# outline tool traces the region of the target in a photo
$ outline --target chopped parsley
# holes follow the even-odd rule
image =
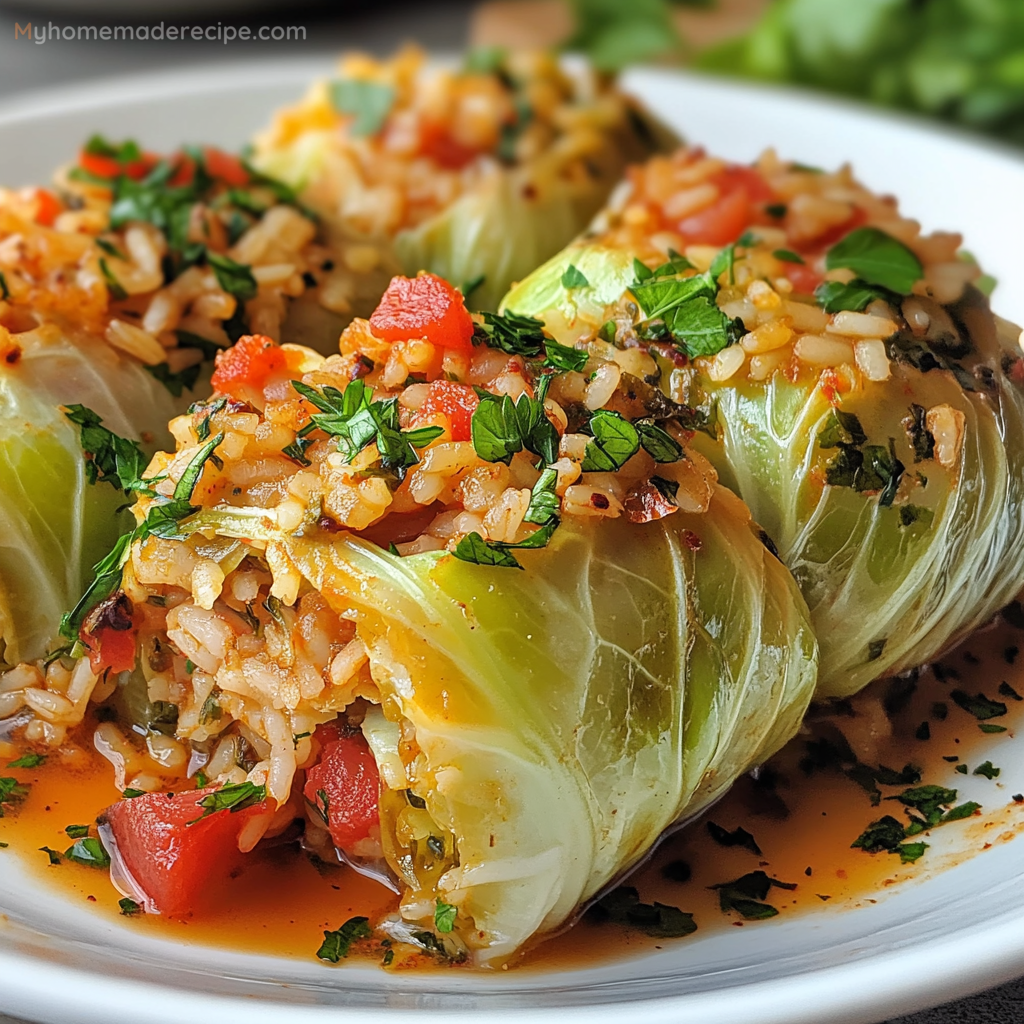
[[[571,371],[582,372],[590,357],[587,351],[563,345],[551,339],[545,339],[544,345],[545,357],[542,367],[552,369],[558,372],[566,372]]]
[[[1024,698],[1009,684],[1005,681],[1000,683],[998,691],[1001,696],[1004,696],[1016,701],[1022,701]]]
[[[731,832],[713,822],[707,821],[707,830],[713,840],[718,844],[724,847],[740,847],[749,851],[757,856],[761,856],[762,852],[752,834],[740,826]]]
[[[353,117],[348,129],[355,138],[376,135],[381,131],[394,104],[396,96],[395,89],[390,85],[363,79],[339,79],[330,83],[329,90],[330,100],[336,111]]]
[[[474,344],[484,344],[512,355],[521,355],[527,357],[539,356],[547,340],[544,330],[544,322],[538,319],[509,312],[503,314],[483,312],[484,323],[476,325],[474,331]]]
[[[484,392],[480,394],[480,401],[471,418],[471,436],[475,451],[484,461],[509,463],[516,453],[525,449],[539,456],[548,464],[557,461],[558,433],[545,415],[542,401],[524,393],[514,402],[509,395],[496,395]]]
[[[621,469],[630,458],[638,452],[640,445],[640,436],[636,427],[618,413],[607,409],[598,409],[592,415],[587,428],[594,438],[586,446],[581,468],[585,472],[613,472]]]
[[[1007,707],[1004,703],[987,698],[984,694],[980,693],[972,696],[959,688],[950,692],[950,698],[960,707],[971,714],[980,721],[1002,716],[1007,713]]]
[[[101,417],[87,407],[75,404],[64,407],[64,416],[79,427],[81,447],[87,457],[85,464],[86,477],[91,484],[105,482],[127,494],[133,491],[153,495],[149,486],[157,480],[142,481],[142,475],[149,461],[137,441],[123,438],[103,426]]]
[[[985,733],[994,734],[1005,732],[1007,731],[1006,727],[987,722],[983,722],[978,725],[979,730]]]
[[[633,927],[654,938],[673,938],[686,937],[698,930],[692,915],[677,908],[659,903],[645,904],[640,901],[638,892],[634,887],[624,886],[613,890],[600,899],[590,910],[590,917],[599,920],[610,920],[616,923]]]
[[[523,541],[515,542],[487,541],[479,533],[473,532],[467,535],[460,540],[453,552],[454,556],[460,560],[480,565],[511,568],[523,568],[517,559],[511,554],[512,550],[536,549],[546,546],[557,525],[557,521],[553,521],[537,530]]]
[[[246,781],[241,783],[227,785],[207,795],[197,802],[197,806],[204,808],[203,815],[188,824],[194,824],[212,814],[225,810],[235,813],[254,806],[266,800],[266,787]]]
[[[831,314],[846,310],[859,312],[876,299],[892,301],[894,295],[886,290],[871,285],[860,279],[856,279],[846,284],[833,281],[826,281],[817,286],[814,293],[815,299],[825,312]]]
[[[128,296],[127,292],[110,269],[106,259],[102,257],[99,260],[99,266],[111,296],[116,301],[125,300]]]
[[[259,288],[250,266],[236,262],[228,257],[211,252],[207,252],[207,261],[213,269],[218,283],[223,290],[237,299],[239,303],[243,303],[255,297]]]
[[[166,388],[173,397],[181,397],[184,391],[193,389],[198,380],[202,368],[198,365],[193,365],[177,372],[171,371],[167,362],[153,365],[145,364],[142,368]]]
[[[570,289],[589,287],[590,283],[584,274],[575,265],[570,263],[561,276],[560,282],[563,288]]]
[[[147,795],[147,791],[135,788],[129,787],[122,791],[122,797],[126,799],[132,799]]]
[[[915,463],[934,459],[934,437],[926,425],[926,410],[918,404],[911,404],[908,416],[903,419],[902,423],[913,451]]]
[[[436,905],[434,915],[435,928],[439,933],[446,934],[453,931],[457,916],[457,906],[446,903],[439,896],[436,901]]]
[[[780,261],[797,264],[805,264],[806,261],[799,254],[787,249],[778,249],[773,252],[773,256]]]
[[[747,920],[762,920],[777,916],[778,910],[773,906],[764,902],[773,886],[787,891],[796,889],[796,884],[783,882],[770,877],[763,870],[757,870],[732,881],[719,884],[709,887],[719,893],[720,910],[724,913],[735,912]]]
[[[35,753],[28,753],[8,763],[8,768],[16,768],[29,769],[38,767],[45,763],[47,759],[46,755]]]
[[[110,864],[110,857],[99,838],[91,836],[86,836],[77,840],[71,847],[66,850],[64,856],[68,859],[85,866],[96,868],[107,868]]]
[[[330,802],[326,790],[322,789],[318,789],[315,794],[314,810],[321,819],[324,825],[329,827],[330,823]]]
[[[677,462],[684,458],[684,451],[682,446],[665,430],[654,422],[639,421],[633,424],[638,434],[641,447],[658,463],[672,463]]]
[[[402,473],[420,461],[416,449],[424,447],[444,432],[440,427],[430,426],[404,431],[400,428],[398,402],[396,398],[379,401],[370,401],[371,390],[361,379],[351,381],[343,392],[328,385],[317,388],[292,380],[293,388],[320,411],[311,417],[312,425],[335,439],[337,448],[350,463],[370,443],[376,443],[383,468]]]
[[[902,295],[910,294],[914,284],[923,277],[923,268],[919,259],[906,245],[875,227],[862,227],[851,232],[826,252],[825,265],[828,270],[842,268],[851,270],[862,280],[871,285],[876,285]]]
[[[5,810],[23,801],[28,795],[29,787],[12,777],[0,777],[0,818],[5,817]]]
[[[44,852],[48,858],[50,866],[57,866],[61,864],[61,856],[59,852],[48,847],[44,845],[44,847],[39,848],[39,852]]]
[[[141,912],[142,909],[138,903],[129,897],[124,897],[118,901],[121,916],[134,916]]]
[[[361,916],[356,916],[345,922],[340,929],[329,931],[324,930],[324,939],[316,954],[318,958],[333,963],[337,963],[343,958],[347,957],[353,944],[359,940],[371,937],[372,933],[367,917]]]
[[[89,832],[89,825],[68,825],[64,830],[69,839],[80,839],[88,836]]]
[[[718,290],[717,278],[727,270],[731,271],[736,246],[729,246],[721,252],[707,273],[681,279],[662,277],[663,268],[652,271],[639,261],[633,263],[638,277],[630,289],[647,321],[662,320],[676,347],[691,357],[715,355],[724,348],[737,342],[746,332],[741,321],[728,318],[714,303]],[[675,261],[666,266],[676,267]]]
[[[904,464],[896,457],[894,440],[890,438],[888,447],[866,443],[866,436],[858,418],[853,414],[833,409],[818,435],[818,446],[824,450],[837,449],[837,453],[828,462],[825,469],[826,482],[831,486],[849,487],[859,492],[879,492],[879,507],[888,507],[892,505],[905,469]]]
[[[990,760],[987,760],[973,770],[972,774],[985,777],[990,780],[994,779],[1001,774],[1001,769],[994,766]]]
[[[6,301],[10,299],[11,295],[6,279],[6,278],[2,272],[0,272],[0,300]]]

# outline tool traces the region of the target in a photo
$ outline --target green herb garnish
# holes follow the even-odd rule
[[[80,864],[95,868],[107,868],[110,864],[110,857],[98,837],[87,836],[77,840],[71,847],[66,850],[64,856],[68,859]]]
[[[923,268],[918,258],[906,245],[875,227],[863,227],[852,231],[826,253],[825,265],[828,270],[843,268],[851,270],[862,280],[871,285],[876,285],[902,295],[909,295],[914,284],[923,277]]]
[[[343,924],[341,928],[333,931],[324,931],[324,940],[316,954],[318,958],[333,963],[337,963],[343,958],[348,956],[352,944],[358,940],[371,937],[372,933],[367,917],[357,916],[350,919]]]
[[[353,120],[349,126],[350,133],[355,137],[375,136],[382,129],[395,102],[396,93],[391,85],[361,79],[339,79],[330,83],[329,92],[331,103],[338,112],[352,116]]]
[[[437,897],[434,917],[435,927],[438,932],[444,934],[449,933],[453,931],[457,916],[457,906],[446,903],[439,897]]]

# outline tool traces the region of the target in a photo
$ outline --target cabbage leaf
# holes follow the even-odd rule
[[[611,520],[562,524],[546,550],[517,552],[525,572],[472,565],[442,552],[398,557],[356,537],[342,534],[328,542],[294,536],[283,542],[289,559],[338,613],[355,619],[387,717],[411,721],[422,756],[408,767],[411,786],[424,795],[431,817],[457,837],[458,863],[438,880],[438,897],[459,907],[456,928],[481,964],[500,962],[532,936],[559,928],[587,901],[643,857],[666,828],[711,804],[744,772],[763,761],[795,734],[815,684],[816,647],[803,602],[786,568],[764,546],[744,504],[720,487],[706,515],[677,514],[644,526]]]
[[[993,317],[979,292],[970,288],[953,312],[970,342],[970,352],[954,361],[908,333],[889,339],[893,375],[885,382],[866,382],[842,399],[841,411],[857,416],[868,443],[887,454],[890,449],[916,483],[909,495],[886,494],[882,484],[866,490],[824,484],[835,449],[822,448],[818,438],[833,420],[824,382],[812,377],[793,384],[780,372],[762,383],[739,377],[717,384],[702,374],[663,367],[662,386],[673,398],[717,409],[717,438],[697,434],[692,444],[713,462],[724,483],[737,491],[775,543],[806,597],[820,645],[819,697],[844,697],[876,678],[910,669],[931,659],[984,622],[1019,591],[1024,570],[1024,547],[1018,542],[1024,527],[1024,389],[1007,372],[1019,355],[1017,329]],[[560,340],[574,339],[603,323],[610,295],[620,299],[632,254],[580,240],[547,263],[508,294],[501,308],[542,318]],[[919,463],[906,423],[914,404],[925,410],[946,405],[964,415],[963,441],[955,464],[947,469],[933,459]],[[595,297],[590,301],[559,286],[560,276],[571,263],[584,269]]]
[[[0,367],[0,664],[11,665],[45,656],[62,614],[75,605],[92,576],[91,567],[109,551],[121,533],[133,525],[132,515],[122,509],[130,499],[111,486],[88,483],[78,430],[60,411],[63,404],[83,404],[97,413],[111,431],[128,438],[145,438],[146,453],[168,443],[167,422],[192,400],[187,390],[177,399],[137,362],[118,353],[100,339],[54,324],[13,336],[22,351],[17,362]]]

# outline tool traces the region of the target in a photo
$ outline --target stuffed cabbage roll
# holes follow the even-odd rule
[[[342,60],[337,79],[316,83],[302,102],[281,112],[255,142],[254,165],[297,189],[305,202],[322,216],[345,255],[329,279],[330,300],[338,308],[363,317],[373,309],[392,274],[430,270],[465,288],[472,308],[493,309],[511,283],[522,278],[581,231],[610,194],[628,163],[677,144],[673,136],[606,80],[589,70],[566,71],[551,53],[475,52],[460,69],[426,68],[422,52],[409,47],[385,63],[355,54]]]
[[[79,659],[37,670],[22,698],[33,708],[45,706],[36,691],[63,688],[68,713],[46,720],[53,740],[81,721],[90,698],[119,710],[119,725],[103,714],[96,745],[111,754],[132,797],[106,811],[104,830],[119,887],[148,910],[171,915],[201,911],[204,886],[239,853],[304,819],[306,847],[382,877],[400,893],[399,910],[374,924],[402,948],[493,966],[533,938],[557,929],[648,852],[664,829],[704,808],[795,734],[815,684],[816,646],[799,591],[738,498],[719,485],[709,462],[683,445],[685,428],[667,409],[657,416],[613,409],[610,362],[594,349],[561,347],[528,318],[470,318],[457,291],[434,275],[394,279],[373,318],[351,324],[332,358],[247,337],[218,359],[214,396],[171,424],[178,450],[154,456],[134,510],[138,525],[99,567],[91,592],[68,619],[80,638]],[[155,703],[162,708],[161,763],[125,752],[132,723],[146,725]],[[592,380],[578,402],[550,397],[562,379],[586,369]],[[205,823],[180,847],[174,837],[201,817]],[[219,856],[199,855],[216,830]],[[181,778],[202,770],[202,791]]]
[[[0,191],[0,597],[0,664],[42,656],[56,617],[80,597],[91,567],[130,521],[123,487],[105,485],[103,430],[140,442],[147,457],[169,442],[166,423],[208,387],[212,356],[250,328],[277,337],[286,308],[300,294],[317,291],[330,251],[314,241],[316,227],[283,186],[246,169],[238,159],[217,151],[192,149],[165,160],[142,152],[133,143],[111,144],[97,137],[88,142],[74,165],[58,174],[55,190]],[[72,411],[73,422],[61,409],[74,406],[90,409],[89,421]]]
[[[893,199],[871,194],[845,168],[834,174],[781,161],[770,151],[752,168],[729,165],[695,149],[630,170],[628,182],[589,232],[508,294],[504,309],[540,317],[563,344],[599,334],[613,351],[648,354],[657,364],[645,379],[696,412],[694,443],[749,505],[803,589],[821,646],[820,696],[848,696],[873,678],[921,665],[986,620],[1017,593],[1024,565],[1024,374],[1018,328],[994,316],[981,289],[990,285],[953,233],[922,234],[919,224],[900,215]]]

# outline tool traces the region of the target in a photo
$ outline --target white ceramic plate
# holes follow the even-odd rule
[[[0,861],[0,1010],[45,1022],[179,1024],[184,1020],[272,1024],[337,1020],[393,1024],[487,1017],[534,1024],[570,1020],[646,1024],[680,1020],[712,1024],[864,1024],[986,988],[1024,972],[1024,839],[1019,836],[969,860],[962,857],[967,831],[943,830],[929,856],[931,867],[862,910],[823,907],[820,912],[776,919],[750,928],[712,931],[644,956],[571,972],[388,974],[356,964],[333,970],[320,964],[215,950],[139,935],[72,905],[22,875],[12,855]],[[1008,153],[904,120],[783,91],[714,82],[673,73],[648,71],[628,76],[628,85],[689,138],[727,157],[749,161],[767,144],[802,162],[831,167],[851,158],[866,184],[900,196],[903,207],[929,227],[963,231],[967,246],[1001,282],[995,305],[1002,314],[1024,321],[1024,203],[1024,162]],[[138,139],[154,149],[169,149],[186,140],[239,147],[273,107],[298,95],[310,77],[328,68],[306,61],[160,75],[38,95],[0,115],[0,180],[7,184],[41,183],[92,131]],[[1001,741],[1002,797],[1024,789],[1024,741]],[[978,781],[956,776],[964,797],[971,799]]]

